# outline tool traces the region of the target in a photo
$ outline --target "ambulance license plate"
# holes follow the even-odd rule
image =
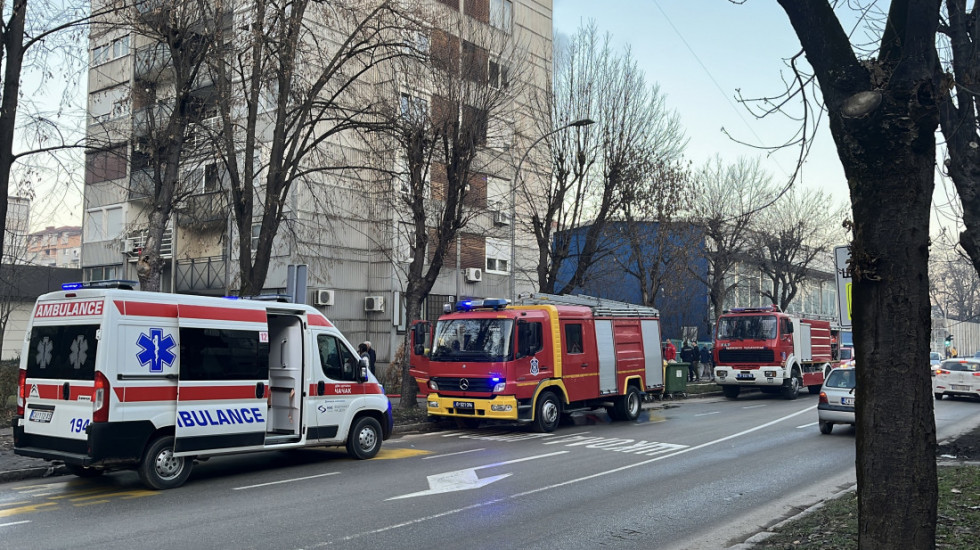
[[[32,409],[30,415],[29,420],[35,422],[50,423],[53,417],[53,410],[42,410]]]
[[[852,397],[842,397],[841,400],[842,405],[853,406],[854,404],[854,398]]]
[[[736,379],[741,380],[754,380],[755,378],[753,374],[751,373],[739,373],[736,375]]]
[[[474,402],[454,401],[452,406],[457,409],[474,410]]]
[[[952,384],[950,389],[957,391],[971,391],[971,387],[968,385],[964,385]]]

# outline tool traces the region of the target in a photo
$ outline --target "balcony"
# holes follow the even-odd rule
[[[226,288],[225,274],[227,261],[221,256],[185,259],[176,262],[175,292],[182,293],[224,294]]]
[[[188,196],[177,209],[177,223],[180,228],[197,228],[202,229],[223,226],[227,223],[229,211],[227,195],[225,191],[215,191]]]
[[[128,199],[131,201],[142,201],[154,198],[154,184],[152,175],[148,169],[135,169],[131,169],[129,182]]]

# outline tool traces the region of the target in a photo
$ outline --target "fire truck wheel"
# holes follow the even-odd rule
[[[820,433],[825,434],[831,434],[833,429],[833,424],[829,422],[820,421],[819,424]]]
[[[791,377],[782,388],[784,397],[791,400],[797,399],[800,390],[802,386],[802,381],[798,372],[794,370]]]
[[[615,404],[616,416],[617,420],[634,421],[639,417],[642,407],[640,394],[636,386],[630,385],[627,389],[626,395],[619,398]]]
[[[349,455],[354,458],[361,460],[373,458],[380,450],[382,438],[382,432],[381,427],[377,420],[371,417],[364,416],[360,418],[354,425],[348,435],[346,447]]]
[[[74,475],[78,477],[87,478],[97,477],[104,474],[105,470],[101,468],[96,468],[83,466],[72,464],[66,464],[68,470]]]
[[[554,431],[559,426],[561,415],[561,403],[555,394],[550,391],[545,391],[539,396],[536,408],[535,420],[533,424],[535,431],[542,433],[546,433]]]
[[[189,477],[192,466],[192,460],[188,457],[174,457],[174,451],[175,441],[173,436],[162,436],[152,441],[149,446],[137,470],[140,479],[147,487],[157,490],[176,488],[182,485]]]
[[[736,399],[740,392],[740,387],[736,385],[723,385],[722,390],[725,397],[729,399]]]

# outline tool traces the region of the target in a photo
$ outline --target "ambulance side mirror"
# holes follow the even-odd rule
[[[366,357],[361,357],[359,360],[359,372],[358,379],[360,383],[364,383],[368,381],[369,363],[369,359]]]

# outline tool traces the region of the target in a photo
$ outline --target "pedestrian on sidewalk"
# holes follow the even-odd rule
[[[688,364],[689,374],[688,382],[693,382],[698,376],[697,369],[698,353],[695,345],[694,347],[689,339],[684,339],[680,355],[681,361]]]
[[[702,378],[709,380],[715,379],[713,375],[712,354],[710,346],[706,344],[700,347],[700,363],[702,371]]]

